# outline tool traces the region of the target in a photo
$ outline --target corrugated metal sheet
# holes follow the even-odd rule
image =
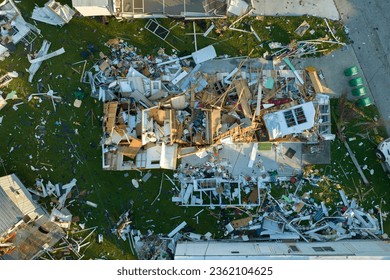
[[[0,178],[0,233],[3,233],[23,218],[23,216],[28,214],[37,210],[38,206],[33,203],[31,195],[20,181],[15,174],[10,175],[6,176]]]
[[[0,188],[0,235],[1,235],[18,222],[23,216],[22,212],[16,206],[9,198],[2,188]]]

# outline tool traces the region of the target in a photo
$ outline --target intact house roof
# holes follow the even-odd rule
[[[64,236],[64,232],[55,224],[49,221],[46,211],[33,200],[31,195],[15,174],[11,175],[0,177],[0,236],[8,240],[7,243],[11,243],[10,248],[0,259],[30,259],[35,257],[42,251],[44,246],[53,246],[58,240]]]

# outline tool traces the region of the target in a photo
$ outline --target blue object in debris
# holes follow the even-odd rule
[[[314,214],[313,220],[316,222],[323,218],[324,216],[324,214],[321,208],[315,215]]]

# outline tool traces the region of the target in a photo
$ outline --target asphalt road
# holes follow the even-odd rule
[[[334,0],[340,14],[342,20],[349,30],[349,36],[353,43],[351,45],[362,68],[366,83],[382,116],[389,136],[390,134],[390,40],[390,0]]]

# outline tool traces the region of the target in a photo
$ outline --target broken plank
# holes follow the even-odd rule
[[[64,47],[59,49],[53,52],[42,56],[34,59],[30,59],[29,57],[29,62],[32,64],[44,61],[45,60],[52,58],[61,54],[65,53]]]

